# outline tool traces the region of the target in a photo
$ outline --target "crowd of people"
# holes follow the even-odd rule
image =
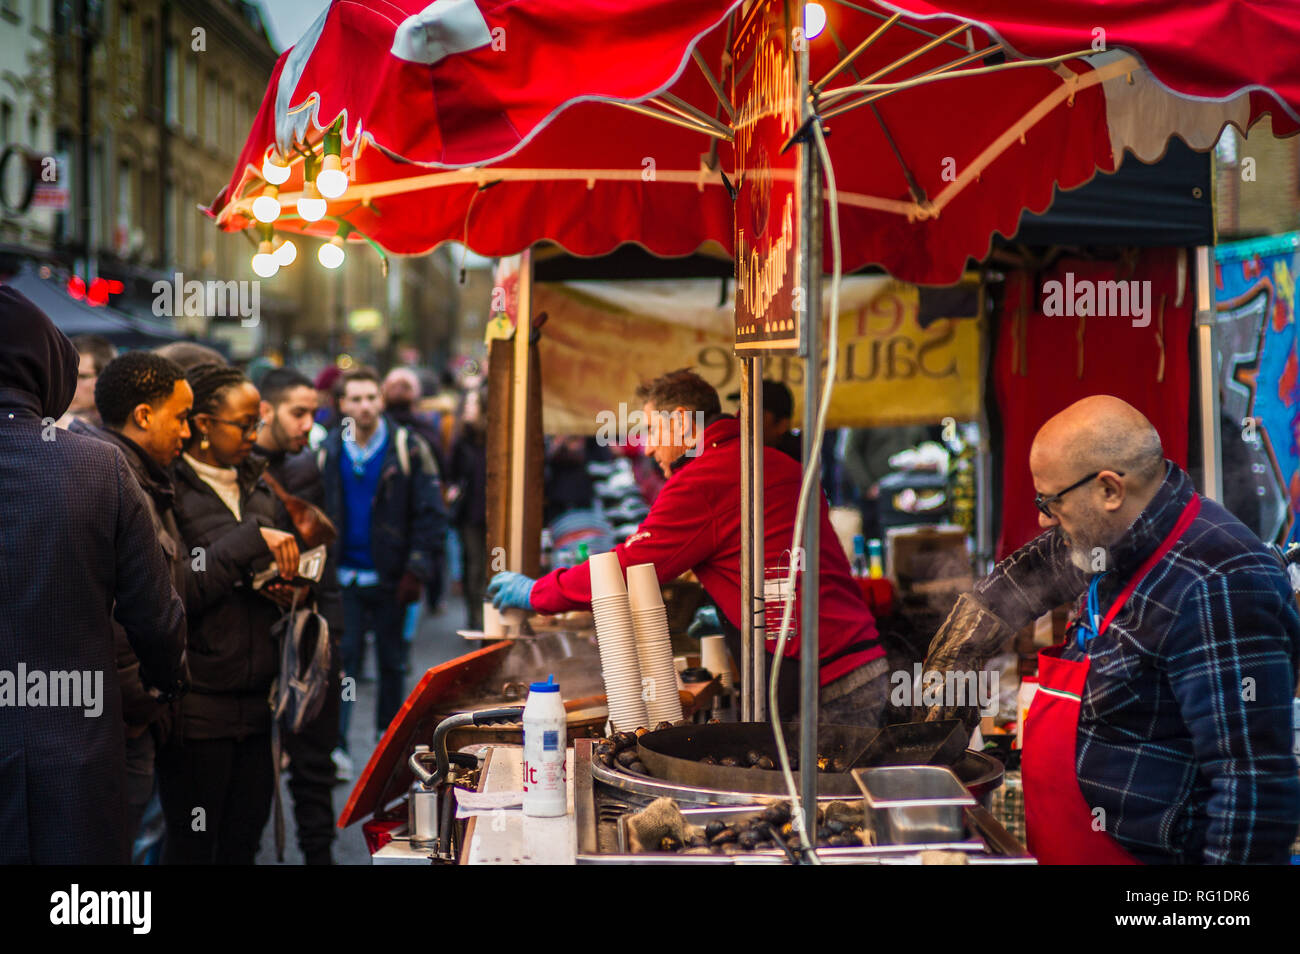
[[[460,578],[468,600],[481,604],[486,569],[482,555],[484,456],[482,394],[473,380],[460,397],[460,416],[421,413],[421,381],[413,369],[397,368],[383,378],[367,367],[327,368],[313,380],[295,367],[238,367],[213,350],[190,342],[117,354],[104,339],[67,339],[27,298],[0,285],[6,344],[0,351],[0,486],[9,512],[0,533],[0,597],[7,608],[0,670],[21,673],[19,701],[0,723],[0,863],[115,863],[149,859],[171,864],[253,863],[269,820],[280,767],[287,769],[299,847],[306,864],[331,864],[335,814],[331,788],[355,773],[347,739],[369,632],[379,668],[374,737],[380,738],[405,697],[409,634],[419,602],[435,608],[445,589],[449,528],[462,530]],[[316,660],[320,690],[291,732],[273,711],[295,682],[281,678],[281,631],[307,618],[329,629],[328,652]],[[102,692],[80,692],[78,702],[33,697],[37,672],[52,687],[63,674],[101,674]],[[325,546],[323,569],[304,567],[316,546]]]

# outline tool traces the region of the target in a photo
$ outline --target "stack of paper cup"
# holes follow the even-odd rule
[[[666,613],[654,565],[649,563],[628,567],[627,588],[642,677],[647,690],[645,694],[649,719],[652,727],[662,721],[677,723],[683,719]]]
[[[621,567],[616,553],[608,552],[592,556],[589,561],[592,595],[592,606],[610,721],[616,731],[629,731],[650,722],[644,698],[636,638]]]
[[[711,673],[714,677],[718,677],[724,687],[730,688],[733,683],[733,675],[731,669],[730,655],[725,644],[725,637],[721,635],[714,635],[701,637],[701,665]]]

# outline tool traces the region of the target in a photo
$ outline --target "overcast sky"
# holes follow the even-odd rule
[[[260,5],[264,13],[272,41],[278,52],[283,52],[288,47],[293,45],[329,4],[329,0],[260,0]]]

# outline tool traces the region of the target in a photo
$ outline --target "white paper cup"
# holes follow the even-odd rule
[[[730,685],[731,667],[729,654],[725,642],[725,637],[721,635],[712,635],[701,638],[701,665],[716,677],[720,677],[725,685]]]
[[[654,565],[651,562],[628,567],[626,580],[630,606],[633,612],[652,609],[662,609],[664,604]]]
[[[504,635],[503,623],[499,612],[490,601],[484,601],[483,606],[483,632],[485,636],[500,637]]]
[[[592,555],[588,560],[593,601],[600,598],[620,594],[625,595],[627,591],[620,562],[615,551]]]

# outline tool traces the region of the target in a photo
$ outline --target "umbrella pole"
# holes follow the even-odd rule
[[[763,446],[762,427],[762,358],[742,358],[740,362],[741,382],[740,418],[741,436],[741,591],[741,721],[750,722],[764,719],[766,682],[764,652],[765,639],[764,604]]]
[[[819,640],[820,460],[810,458],[818,423],[818,407],[821,396],[821,261],[823,230],[822,170],[817,147],[811,136],[801,142],[799,272],[797,289],[804,289],[801,314],[805,376],[802,415],[802,438],[805,478],[810,470],[816,475],[804,527],[800,561],[802,570],[800,637],[800,791],[805,827],[809,842],[815,843],[817,794],[817,735],[819,704]],[[806,83],[809,75],[807,45],[800,54],[800,75]],[[808,96],[801,103],[801,123],[807,123],[813,111]]]

